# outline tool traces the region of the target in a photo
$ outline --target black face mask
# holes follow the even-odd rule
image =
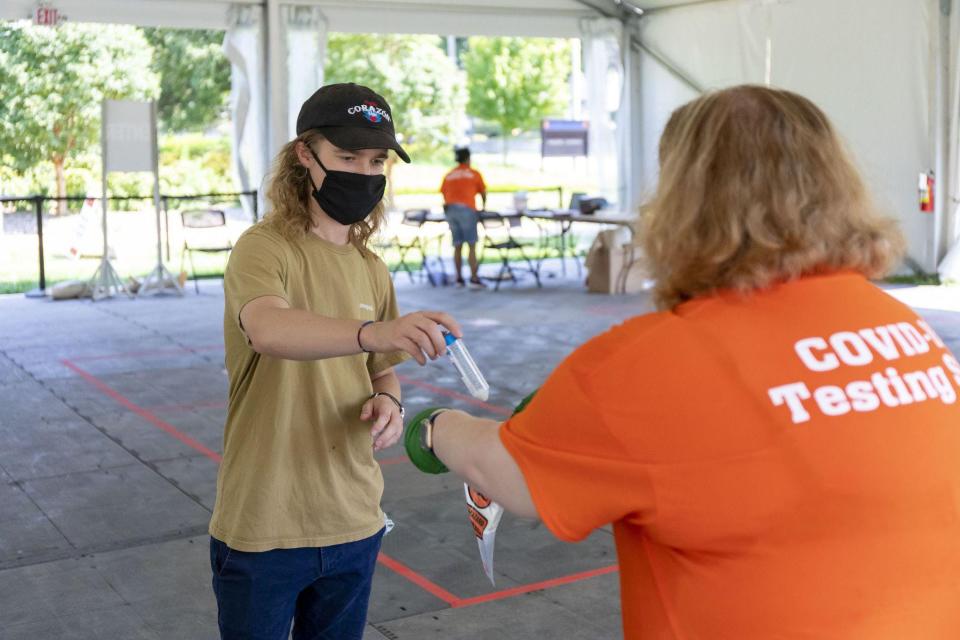
[[[386,179],[384,175],[369,175],[340,171],[332,171],[323,166],[316,153],[310,148],[311,153],[326,175],[319,190],[308,172],[308,176],[314,188],[312,195],[322,210],[335,221],[343,225],[350,225],[364,220],[382,199],[385,191]]]

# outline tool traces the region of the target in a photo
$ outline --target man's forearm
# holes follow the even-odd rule
[[[357,320],[350,320],[331,318],[298,309],[263,309],[258,311],[258,326],[255,336],[248,333],[254,349],[259,353],[279,358],[302,361],[323,359],[357,354],[363,352],[356,338],[361,322]]]
[[[385,372],[383,372],[372,379],[372,387],[375,392],[384,392],[390,394],[399,400],[401,399],[401,386],[398,378],[392,367]]]
[[[452,471],[466,480],[468,484],[515,514],[527,517],[538,517],[533,505],[523,476],[515,462],[500,442],[499,435],[500,424],[494,420],[477,418],[461,411],[450,410],[442,413],[435,419],[433,433],[433,450],[437,457]]]

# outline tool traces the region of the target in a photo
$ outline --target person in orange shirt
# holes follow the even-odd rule
[[[454,249],[454,261],[456,273],[456,284],[461,287],[467,285],[462,277],[462,252],[463,244],[468,244],[468,259],[471,272],[470,287],[476,289],[486,288],[478,274],[478,263],[476,253],[476,244],[478,240],[477,226],[479,219],[476,207],[476,197],[481,197],[482,209],[486,207],[486,188],[482,175],[470,166],[470,150],[466,148],[459,148],[455,150],[456,167],[446,174],[440,188],[444,198],[444,213],[451,230]]]
[[[465,478],[471,486],[519,516],[539,517],[560,540],[575,541],[611,522],[619,560],[624,635],[629,639],[750,639],[793,638],[888,640],[960,638],[960,362],[923,318],[867,281],[885,273],[900,259],[904,242],[894,223],[878,214],[855,167],[823,111],[799,94],[757,86],[742,86],[704,95],[673,112],[660,142],[660,184],[644,211],[641,239],[654,277],[657,312],[635,317],[584,344],[560,364],[523,410],[502,424],[450,410],[430,410],[414,418],[404,439],[415,463],[426,455]]]

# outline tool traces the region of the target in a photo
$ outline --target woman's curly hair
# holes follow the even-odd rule
[[[846,149],[824,113],[808,99],[788,91],[747,85],[709,93],[677,109],[668,121],[660,142],[660,178],[654,197],[643,207],[640,238],[655,282],[654,296],[658,308],[672,308],[683,301],[723,289],[749,291],[809,274],[852,269],[873,278],[884,275],[900,260],[905,244],[896,222],[878,213]]]

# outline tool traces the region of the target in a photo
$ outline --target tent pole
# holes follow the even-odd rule
[[[676,78],[693,90],[701,94],[705,93],[706,89],[694,80],[687,74],[674,64],[659,53],[650,48],[637,37],[631,37],[630,45],[641,50],[650,56],[655,60]]]
[[[690,0],[690,1],[680,4],[647,9],[644,10],[644,14],[646,15],[680,9],[683,9],[698,5],[713,4],[719,2],[725,2],[729,0]]]
[[[936,179],[934,187],[934,198],[933,227],[931,239],[929,271],[934,274],[937,270],[937,266],[946,253],[946,236],[944,229],[948,213],[948,182],[953,181],[953,176],[947,176],[949,146],[947,140],[949,129],[949,78],[948,74],[950,65],[950,26],[951,0],[939,0],[939,7],[937,24],[938,34],[938,44],[935,62],[934,105],[934,172]]]
[[[612,18],[619,18],[616,12],[612,13],[593,3],[586,0],[573,0],[583,6],[597,12],[605,17]]]
[[[287,109],[286,88],[287,71],[285,35],[281,24],[282,18],[279,0],[266,0],[265,7],[266,80],[267,114],[268,121],[267,136],[268,157],[272,158],[288,140],[287,131]]]

